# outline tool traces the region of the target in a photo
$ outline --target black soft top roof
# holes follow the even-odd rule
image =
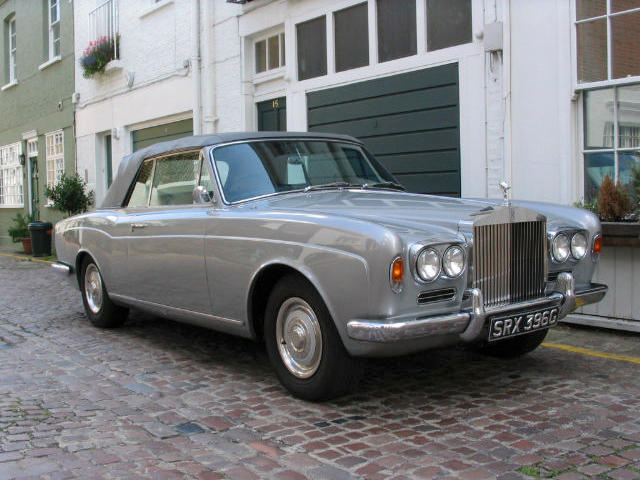
[[[121,208],[131,183],[134,179],[143,161],[159,155],[188,150],[199,149],[206,146],[212,146],[236,141],[270,139],[291,139],[295,138],[310,139],[322,139],[339,140],[362,143],[353,137],[345,135],[302,132],[238,132],[234,133],[225,133],[206,135],[191,136],[169,141],[154,144],[124,157],[120,163],[116,177],[99,208]]]

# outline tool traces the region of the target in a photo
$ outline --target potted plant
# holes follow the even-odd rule
[[[619,246],[640,246],[640,225],[638,221],[636,212],[638,205],[637,199],[640,195],[640,168],[634,168],[634,178],[631,184],[633,194],[619,182],[615,184],[609,175],[605,176],[599,190],[598,197],[595,207],[595,211],[599,216],[602,224],[603,240],[606,245]]]
[[[79,60],[80,65],[83,71],[83,76],[88,79],[98,73],[103,73],[108,63],[115,59],[119,58],[120,34],[113,36],[104,36],[95,41],[90,42],[89,46],[83,52]]]
[[[53,187],[45,187],[45,196],[52,201],[52,207],[63,212],[68,216],[85,212],[92,206],[94,198],[94,191],[86,192],[86,182],[76,173],[72,175],[63,175]]]
[[[11,237],[13,242],[16,243],[21,242],[25,253],[30,255],[32,252],[32,247],[30,233],[28,228],[28,224],[36,220],[35,215],[31,214],[24,215],[18,212],[13,219],[13,223],[8,230],[8,232]]]

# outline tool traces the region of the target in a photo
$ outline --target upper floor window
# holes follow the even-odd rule
[[[367,2],[334,12],[335,50],[335,70],[337,72],[369,65],[368,11]]]
[[[4,206],[19,207],[23,206],[23,169],[20,163],[19,157],[21,153],[21,142],[18,142],[0,147],[0,206]]]
[[[8,23],[8,66],[9,68],[8,83],[15,83],[17,80],[16,65],[17,67],[16,56],[17,51],[16,32],[16,20],[13,16]]]
[[[577,71],[577,77],[578,83],[588,83],[640,76],[640,38],[637,27],[640,22],[640,0],[576,0]]]
[[[472,23],[471,0],[427,0],[427,50],[431,51],[472,42]]]
[[[254,45],[255,59],[255,73],[258,74],[266,71],[273,70],[283,67],[285,64],[285,33],[279,33],[256,41]]]
[[[48,39],[49,43],[49,60],[61,56],[60,41],[60,13],[59,0],[48,0],[48,29],[49,35]]]

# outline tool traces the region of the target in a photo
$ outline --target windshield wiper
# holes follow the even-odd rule
[[[336,181],[338,182],[333,182],[322,184],[313,185],[309,185],[302,191],[306,192],[314,190],[328,189],[335,188],[359,187],[362,185],[341,181]]]
[[[363,189],[374,188],[390,189],[394,190],[405,191],[405,187],[399,184],[394,182],[388,181],[389,182],[369,183],[365,183],[362,187]]]

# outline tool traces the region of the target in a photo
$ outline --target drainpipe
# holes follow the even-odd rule
[[[212,60],[214,55],[214,51],[212,30],[214,24],[215,6],[213,0],[204,0],[203,11],[203,24],[204,24],[202,53],[203,61],[203,133],[214,133],[216,130],[216,118],[215,114],[216,110],[215,81],[215,65]]]
[[[202,123],[201,119],[202,105],[201,78],[200,38],[200,0],[192,0],[192,54],[191,63],[193,79],[193,131],[194,135],[198,135],[202,133]]]

